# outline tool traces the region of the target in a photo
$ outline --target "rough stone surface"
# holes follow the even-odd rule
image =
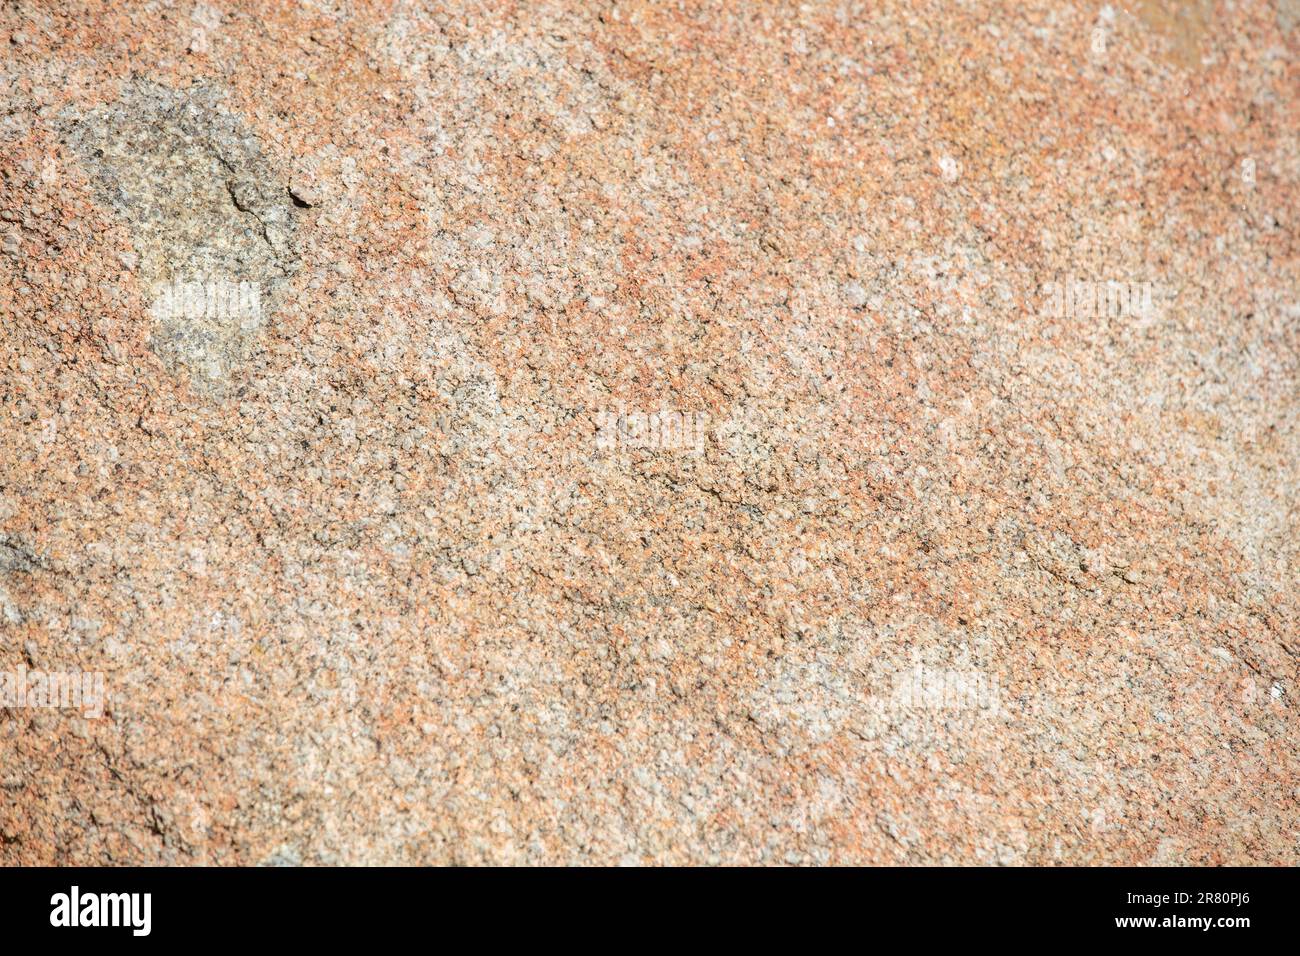
[[[132,249],[126,260],[142,291],[154,294],[172,284],[204,283],[221,276],[227,282],[251,282],[275,292],[293,268],[291,197],[277,184],[275,170],[265,161],[256,140],[233,116],[222,111],[212,90],[197,85],[180,92],[149,84],[127,84],[117,102],[79,114],[75,107],[68,108],[63,141],[95,182],[98,197],[128,225]],[[249,350],[249,334],[257,316],[240,316],[238,308],[190,309],[165,308],[151,331],[150,345],[170,369],[189,371],[191,383],[201,388],[225,381]]]
[[[1295,3],[859,3],[152,2],[17,2],[0,12],[0,673],[102,674],[105,711],[19,702],[0,711],[0,863],[1266,863],[1300,863],[1300,745],[1296,709],[1300,611],[1300,146]],[[217,294],[162,308],[163,287],[211,283]],[[223,290],[253,287],[260,307],[240,310]]]

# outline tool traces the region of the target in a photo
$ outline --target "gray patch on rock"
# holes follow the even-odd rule
[[[302,854],[297,848],[287,844],[282,844],[256,863],[261,867],[300,867],[303,863]]]
[[[1277,14],[1279,29],[1285,34],[1290,32],[1300,20],[1300,0],[1279,0]]]
[[[224,107],[222,93],[206,86],[177,91],[138,79],[126,87],[118,101],[84,113],[64,113],[61,126],[65,141],[90,174],[102,199],[129,223],[143,292],[151,304],[159,300],[167,287],[200,282],[234,287],[250,282],[260,290],[259,319],[250,322],[247,311],[222,307],[223,298],[213,298],[210,307],[154,309],[150,345],[172,372],[187,371],[197,388],[219,393],[232,372],[247,360],[264,316],[275,307],[278,291],[298,267],[292,203],[252,133]]]

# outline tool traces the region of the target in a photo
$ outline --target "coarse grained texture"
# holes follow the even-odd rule
[[[1300,153],[1296,3],[882,2],[163,2],[16,1],[0,14],[0,673],[103,674],[105,713],[23,699],[0,711],[0,863],[1093,863],[1300,863],[1300,740],[1296,717],[1300,544],[1300,302],[1297,298]]]

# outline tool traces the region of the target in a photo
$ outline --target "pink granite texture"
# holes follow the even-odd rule
[[[1300,297],[1300,14],[1296,3],[828,2],[76,2],[19,0],[0,9],[0,864],[1102,864],[1300,863]]]

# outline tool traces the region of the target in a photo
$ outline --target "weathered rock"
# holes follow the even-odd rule
[[[0,8],[0,663],[0,692],[14,675],[102,676],[104,685],[44,680],[38,702],[0,710],[0,863],[1298,863],[1300,739],[1295,712],[1300,553],[1300,325],[1294,8],[1196,3],[1171,20],[1166,5],[752,3],[292,4],[106,5],[93,19],[55,0]]]

